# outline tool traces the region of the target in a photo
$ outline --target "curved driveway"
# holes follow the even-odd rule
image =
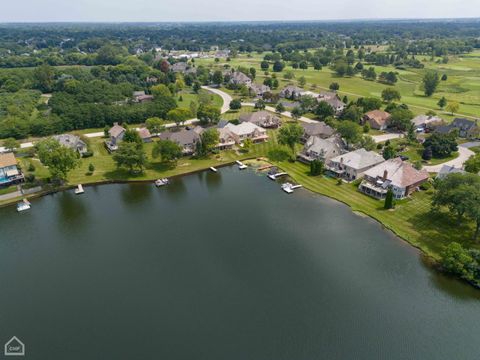
[[[458,168],[462,168],[462,167],[466,160],[471,156],[475,154],[472,150],[470,150],[466,144],[461,144],[458,148],[459,156],[456,158],[450,161],[436,165],[428,166],[424,166],[423,168],[429,172],[432,173],[438,173],[443,166],[446,165]]]

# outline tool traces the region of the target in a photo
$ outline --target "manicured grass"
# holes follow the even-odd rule
[[[0,188],[0,195],[3,195],[12,193],[18,190],[16,185],[13,185],[8,187],[2,188]]]

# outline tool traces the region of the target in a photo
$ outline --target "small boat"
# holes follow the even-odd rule
[[[23,201],[19,203],[17,203],[17,212],[26,211],[24,210],[29,210],[31,208],[31,204],[30,203],[27,199],[23,199]]]
[[[280,177],[283,176],[287,175],[287,173],[285,172],[281,172],[277,173],[272,173],[267,175],[271,180],[275,180]]]
[[[217,172],[217,169],[216,168],[212,166],[211,168],[210,166],[210,170],[213,172]]]
[[[78,184],[77,188],[75,190],[75,194],[80,195],[78,194],[83,194],[84,192],[84,190],[82,184]]]
[[[291,193],[293,193],[292,184],[287,182],[287,183],[282,184],[281,187],[283,191],[290,194]]]
[[[164,179],[159,179],[155,181],[155,185],[158,187],[163,186],[169,184],[169,180],[166,178],[162,178]]]
[[[243,170],[247,168],[247,165],[243,164],[241,165],[239,165],[239,169],[242,170]]]

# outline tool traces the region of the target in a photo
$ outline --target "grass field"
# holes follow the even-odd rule
[[[428,57],[422,58],[425,69],[416,69],[398,70],[393,67],[374,66],[378,75],[381,71],[398,71],[399,80],[394,87],[402,94],[402,102],[407,103],[415,114],[423,114],[429,110],[434,110],[447,120],[453,118],[450,114],[441,111],[436,104],[443,95],[450,101],[458,101],[460,105],[459,114],[475,117],[480,116],[480,50],[467,55],[451,57],[447,64],[436,63],[437,58],[432,61]],[[286,66],[283,72],[288,69],[293,71],[296,79],[287,81],[283,77],[281,72],[276,74],[280,82],[280,88],[289,83],[295,83],[303,75],[307,80],[306,89],[319,91],[327,89],[332,82],[336,82],[340,84],[339,96],[347,95],[349,100],[367,96],[380,97],[382,90],[389,86],[376,82],[363,80],[359,75],[352,77],[337,77],[327,66],[319,71],[310,68],[306,70],[296,69]],[[259,66],[264,55],[254,54],[250,57],[244,55],[233,59],[227,63],[215,64],[212,59],[199,59],[197,65],[202,64],[209,67],[221,66],[228,64],[233,67],[243,66],[256,68],[257,72],[256,82],[262,82],[265,77]],[[447,74],[448,80],[441,82],[436,93],[430,98],[424,96],[421,83],[423,75],[429,69],[438,71],[440,75]]]

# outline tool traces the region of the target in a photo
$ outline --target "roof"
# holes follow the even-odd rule
[[[284,88],[283,88],[281,92],[282,94],[287,93],[293,94],[291,93],[299,94],[303,92],[305,90],[301,88],[293,85],[289,85]]]
[[[253,83],[250,85],[250,89],[251,89],[256,92],[261,93],[269,92],[270,91],[270,87],[266,85]]]
[[[218,128],[220,129],[226,126],[229,122],[230,121],[224,120],[220,120],[217,125],[217,129]]]
[[[403,161],[399,158],[393,158],[395,159],[390,159],[366,171],[365,176],[372,178],[383,178],[384,174],[386,174],[386,180],[390,181],[392,185],[400,188],[404,188],[428,179],[430,174],[425,170],[416,170],[410,163]]]
[[[338,155],[342,152],[342,147],[338,138],[336,137],[331,137],[327,139],[323,139],[318,136],[311,136],[307,141],[304,148],[304,152],[314,152],[318,154],[322,154],[325,159],[328,159]]]
[[[262,110],[257,112],[241,114],[239,118],[240,122],[249,122],[257,124],[255,125],[260,125],[266,122],[280,123],[280,119],[278,117],[267,111]]]
[[[140,138],[144,139],[148,139],[152,137],[151,133],[150,132],[147,128],[140,128],[138,131]]]
[[[121,127],[123,126],[118,125],[118,123],[114,123],[114,125],[109,131],[109,135],[115,138],[119,136],[122,132],[125,132],[125,128]]]
[[[145,95],[145,91],[134,91],[133,93],[133,97],[145,96],[143,95]]]
[[[443,119],[437,116],[419,115],[417,116],[411,120],[414,125],[418,127],[419,126],[430,124],[430,123],[441,122],[443,121]]]
[[[54,139],[58,141],[61,145],[70,148],[76,148],[79,146],[84,147],[82,146],[86,146],[85,142],[83,142],[80,138],[80,137],[70,134],[60,134],[62,135],[57,135],[53,136]]]
[[[320,122],[308,123],[302,122],[301,125],[303,127],[305,135],[310,136],[318,135],[322,135],[324,136],[329,137],[334,134],[335,130],[324,122]]]
[[[469,130],[477,125],[477,120],[471,120],[464,118],[455,118],[452,123],[452,126],[456,128],[467,130]]]
[[[17,162],[14,153],[10,152],[8,153],[0,153],[0,168],[8,167],[12,166],[17,165]]]
[[[330,160],[333,162],[343,163],[343,165],[359,170],[379,164],[385,161],[383,157],[377,153],[373,151],[368,151],[362,148],[333,158]]]
[[[443,165],[437,175],[437,178],[441,179],[452,173],[464,173],[466,172],[462,169],[447,165]]]
[[[231,81],[238,83],[252,82],[251,81],[251,80],[248,76],[241,72],[237,71],[235,71],[231,76]]]
[[[199,136],[195,131],[182,129],[181,131],[175,132],[167,132],[163,133],[160,135],[160,139],[166,140],[170,140],[175,142],[182,146],[188,145],[196,142],[199,138]]]
[[[229,130],[233,133],[239,136],[251,134],[252,133],[256,130],[260,132],[265,133],[266,131],[262,128],[250,122],[244,122],[238,125],[235,125],[231,123],[227,124],[224,128]]]
[[[331,107],[335,108],[342,107],[346,106],[346,104],[335,96],[336,97],[324,98],[319,98],[319,101],[324,101],[328,103]]]
[[[385,123],[388,118],[390,118],[391,115],[389,113],[382,110],[378,110],[378,109],[366,113],[365,116],[366,116],[370,119],[374,120],[379,123]]]

